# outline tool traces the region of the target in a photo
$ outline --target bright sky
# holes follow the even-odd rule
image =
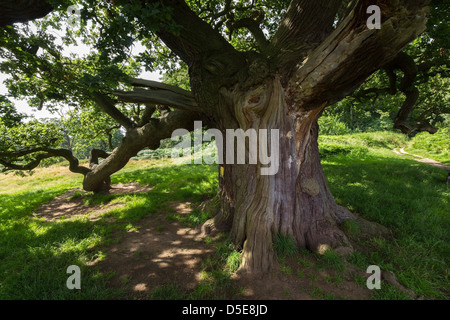
[[[33,115],[36,119],[43,118],[54,118],[59,116],[51,113],[44,109],[40,111],[30,107],[26,101],[18,100],[8,97],[14,103],[16,108],[19,113],[24,113],[28,115]],[[83,44],[78,46],[74,46],[66,47],[64,51],[63,50],[63,55],[67,56],[71,53],[75,53],[81,57],[89,52],[90,48]],[[161,79],[159,72],[142,72],[138,77],[149,80],[160,81]],[[8,78],[8,74],[0,73],[0,94],[7,95],[8,93],[6,86],[3,82]],[[136,45],[133,49],[133,53],[136,54],[144,50],[144,48],[140,45]],[[54,30],[50,30],[54,34],[59,34],[59,32]]]

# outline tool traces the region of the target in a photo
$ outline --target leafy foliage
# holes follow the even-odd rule
[[[63,138],[59,129],[55,124],[50,122],[46,123],[35,120],[9,128],[3,124],[3,120],[0,119],[0,152],[11,152],[18,151],[29,148],[45,147],[56,146],[61,143]]]

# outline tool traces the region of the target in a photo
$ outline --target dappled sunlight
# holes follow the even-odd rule
[[[88,216],[91,221],[99,220],[101,215],[114,209],[116,210],[125,206],[126,196],[121,196],[132,192],[135,197],[137,193],[150,191],[153,187],[144,187],[134,184],[119,184],[113,185],[111,190],[103,195],[92,195],[78,189],[74,189],[67,192],[62,195],[57,197],[50,202],[40,207],[37,213],[34,214],[35,217],[42,218],[46,221],[54,221],[64,219],[74,219]]]
[[[72,264],[83,263],[88,288],[108,279],[107,286],[111,290],[126,288],[140,299],[151,298],[156,289],[175,283],[186,292],[192,292],[203,298],[208,297],[218,281],[226,281],[228,288],[235,286],[240,288],[239,299],[253,299],[266,298],[265,294],[291,299],[312,299],[308,292],[297,290],[308,286],[312,279],[279,273],[271,276],[270,283],[265,279],[254,279],[208,272],[215,263],[211,261],[216,249],[215,240],[201,238],[198,229],[189,227],[191,223],[200,223],[204,218],[196,207],[217,190],[217,167],[181,165],[175,169],[148,165],[148,169],[116,173],[112,182],[123,186],[124,193],[117,192],[95,195],[66,188],[46,189],[12,195],[0,194],[0,202],[6,206],[0,209],[4,221],[13,221],[18,217],[32,220],[28,224],[18,221],[1,225],[0,230],[3,239],[14,239],[14,250],[22,260],[31,259],[31,273],[26,277],[37,289],[41,284],[41,279],[35,277],[43,261],[56,261],[56,265],[47,267],[54,273],[65,269],[68,256]],[[432,228],[445,239],[445,224],[441,220],[446,219],[445,204],[449,201],[440,196],[445,185],[440,182],[443,171],[406,159],[402,159],[393,153],[387,157],[368,154],[364,158],[332,156],[323,161],[324,171],[337,202],[368,218],[390,226],[412,231],[411,222],[420,224],[421,228],[414,228],[415,238],[424,238],[431,251],[442,250],[435,240],[427,238],[427,232]],[[15,269],[18,275],[22,269],[6,264],[3,268]],[[387,243],[377,245],[382,252]],[[420,254],[425,251],[420,247],[415,250]],[[59,201],[62,206],[50,208]],[[126,187],[135,179],[134,187]],[[406,259],[400,253],[397,258]],[[329,252],[324,245],[323,252]],[[320,285],[324,287],[328,284],[324,282]]]
[[[211,248],[206,248],[204,242],[197,238],[198,232],[183,226],[178,222],[170,222],[164,219],[159,219],[160,215],[144,218],[138,224],[138,231],[118,235],[122,241],[105,248],[107,254],[106,258],[99,262],[97,266],[106,272],[111,269],[118,275],[110,280],[110,284],[115,287],[121,287],[126,280],[128,285],[134,292],[149,292],[157,286],[175,281],[185,284],[186,288],[194,289],[198,281],[198,275],[202,270],[202,261],[213,252]],[[184,209],[186,204],[178,204],[173,203],[172,207]]]

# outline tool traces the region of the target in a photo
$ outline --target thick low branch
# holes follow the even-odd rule
[[[132,91],[114,91],[113,94],[117,96],[120,101],[126,102],[137,103],[154,104],[158,104],[172,107],[184,110],[191,111],[202,111],[194,98],[186,95],[167,90],[156,90],[137,88]]]
[[[132,78],[130,81],[133,86],[136,87],[144,87],[157,90],[163,90],[168,91],[182,95],[183,95],[189,98],[193,98],[193,94],[191,92],[178,87],[160,82],[155,81],[136,78]]]
[[[114,102],[107,96],[100,93],[93,93],[93,99],[102,110],[121,125],[127,129],[137,126],[133,121],[123,114],[120,110],[116,108]]]
[[[4,0],[0,2],[0,27],[8,25],[19,22],[25,22],[43,17],[50,13],[53,9],[51,5],[45,0]]]
[[[21,157],[34,153],[40,152],[44,152],[48,150],[48,148],[44,147],[28,147],[20,150],[8,152],[0,152],[0,158],[17,158]]]
[[[2,159],[0,159],[0,164],[4,166],[5,167],[1,170],[4,172],[11,170],[16,170],[27,171],[32,170],[38,166],[42,160],[53,157],[53,155],[46,153],[45,154],[41,154],[37,155],[35,159],[26,164],[22,165],[15,164]]]
[[[127,164],[131,157],[135,156],[138,152],[146,147],[153,149],[157,148],[161,140],[166,138],[170,138],[174,130],[181,128],[189,130],[193,130],[195,120],[203,120],[199,114],[180,110],[171,111],[165,118],[156,119],[139,128],[133,128],[127,132],[126,136],[110,155],[99,164],[94,167],[92,171],[87,174],[83,182],[83,188],[87,191],[97,191],[101,189],[105,180],[109,179],[110,175],[121,169]]]

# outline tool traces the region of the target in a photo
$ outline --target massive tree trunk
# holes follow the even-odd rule
[[[301,247],[316,251],[343,247],[352,248],[349,242],[339,227],[344,218],[342,208],[338,207],[329,190],[320,162],[317,140],[318,136],[317,120],[324,107],[308,111],[294,112],[285,100],[286,92],[281,83],[279,76],[269,78],[261,85],[243,92],[236,88],[229,90],[223,89],[221,93],[228,106],[220,109],[228,111],[220,115],[221,120],[230,117],[229,109],[233,110],[233,118],[226,122],[238,124],[235,129],[240,128],[250,134],[252,130],[259,132],[264,128],[270,134],[266,143],[259,138],[246,144],[246,164],[237,164],[237,159],[224,165],[219,178],[221,211],[215,219],[223,227],[227,228],[235,244],[244,249],[242,270],[251,271],[268,271],[276,259],[273,248],[274,235],[281,234],[289,236]],[[268,166],[261,163],[266,163],[259,153],[257,164],[250,164],[251,147],[255,142],[259,148],[270,150],[269,155],[273,161]],[[222,129],[225,134],[230,133],[229,126]],[[273,169],[261,174],[261,170],[269,167]],[[226,148],[238,147],[227,143]]]

